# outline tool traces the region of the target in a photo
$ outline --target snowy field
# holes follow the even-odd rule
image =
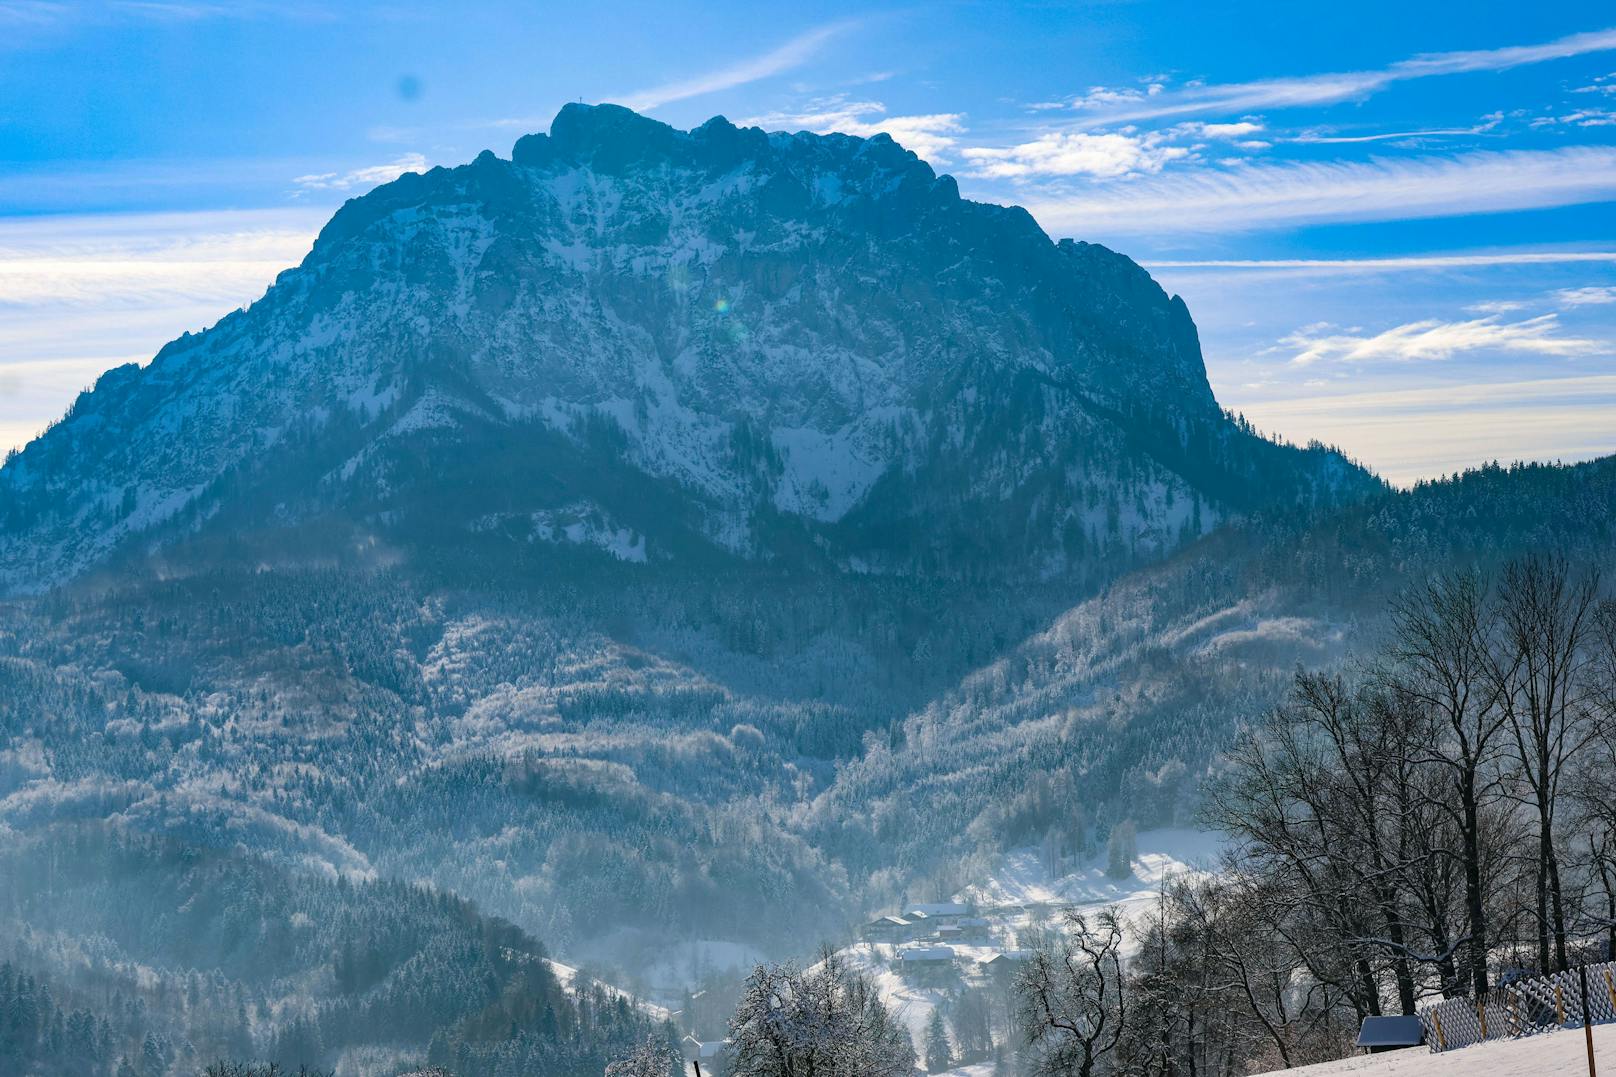
[[[1339,1074],[1359,1074],[1372,1077],[1571,1077],[1588,1073],[1584,1032],[1578,1029],[1555,1032],[1514,1041],[1494,1042],[1436,1055],[1422,1048],[1373,1056],[1358,1056],[1334,1062],[1274,1072],[1289,1077],[1332,1077]],[[1616,1024],[1595,1028],[1595,1061],[1604,1073],[1616,1073]]]

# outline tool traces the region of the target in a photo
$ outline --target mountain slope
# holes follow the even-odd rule
[[[464,556],[547,561],[557,547],[601,552],[619,561],[700,564],[746,559],[802,569],[956,578],[1065,576],[1089,584],[1164,553],[1236,512],[1362,497],[1376,483],[1333,453],[1272,445],[1225,417],[1211,396],[1190,314],[1128,259],[1092,244],[1051,242],[1023,210],[963,201],[953,183],[886,138],[769,134],[716,119],[685,133],[614,106],[567,106],[547,134],[520,139],[508,162],[486,152],[469,165],[406,176],[342,207],[299,268],[285,272],[261,301],[165,348],[149,366],[112,370],[58,424],[0,469],[0,588],[37,592],[107,561],[189,541],[188,565],[203,559],[422,564]]]
[[[1271,517],[1221,529],[1162,564],[1137,571],[1062,614],[904,719],[902,735],[846,764],[804,817],[810,839],[855,875],[867,870],[913,875],[948,866],[933,886],[941,894],[967,884],[1006,846],[1043,842],[1071,857],[1123,818],[1145,827],[1195,825],[1198,784],[1236,728],[1282,701],[1298,668],[1333,669],[1372,654],[1386,623],[1386,607],[1399,591],[1461,566],[1491,571],[1522,553],[1560,551],[1578,565],[1602,566],[1616,556],[1616,455],[1576,465],[1496,465],[1305,518]]]

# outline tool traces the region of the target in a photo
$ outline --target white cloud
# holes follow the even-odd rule
[[[1410,388],[1341,393],[1324,391],[1293,399],[1241,400],[1237,391],[1229,403],[1261,427],[1299,441],[1315,437],[1340,446],[1394,483],[1407,484],[1500,459],[1587,460],[1616,450],[1616,375],[1592,375],[1485,383],[1468,378]]]
[[[1579,109],[1560,115],[1548,115],[1537,117],[1530,122],[1530,126],[1537,128],[1558,126],[1595,127],[1616,126],[1616,111],[1601,109]]]
[[[212,3],[199,0],[112,0],[99,4],[58,0],[0,0],[0,23],[39,27],[78,23],[105,23],[117,21],[144,21],[179,23],[218,19],[286,18],[307,21],[330,21],[334,16],[324,5],[277,1],[243,0],[227,3]]]
[[[627,95],[619,100],[626,107],[641,111],[651,110],[666,104],[731,88],[776,75],[804,64],[833,38],[857,25],[857,20],[843,20],[801,34],[769,52],[690,78],[674,81]]]
[[[298,262],[308,251],[324,213],[281,211],[234,212],[0,219],[0,305],[19,307],[47,304],[147,304],[179,299],[189,302],[215,300],[232,304],[261,293],[278,272]]]
[[[1556,298],[1562,306],[1568,307],[1616,304],[1616,287],[1606,286],[1585,286],[1585,287],[1562,289],[1555,293]]]
[[[1187,133],[1213,139],[1239,140],[1264,131],[1264,126],[1260,123],[1248,121],[1227,123],[1195,123],[1182,125]]]
[[[1410,79],[1482,71],[1497,71],[1528,64],[1616,49],[1616,28],[1572,35],[1538,45],[1418,55],[1378,70],[1329,73],[1219,85],[1190,86],[1179,90],[1147,96],[1133,90],[1093,89],[1069,102],[1071,108],[1097,115],[1102,122],[1113,123],[1210,112],[1250,112],[1268,109],[1324,105],[1362,98],[1391,84]]]
[[[1463,309],[1468,313],[1488,315],[1495,315],[1516,312],[1526,308],[1527,304],[1523,301],[1513,300],[1487,300],[1467,304]]]
[[[1322,362],[1358,363],[1445,360],[1461,353],[1488,350],[1563,357],[1585,355],[1608,350],[1608,344],[1585,338],[1560,336],[1557,315],[1547,314],[1513,323],[1502,322],[1497,315],[1459,322],[1446,322],[1433,319],[1413,322],[1373,334],[1321,324],[1306,327],[1280,340],[1285,349],[1297,349],[1290,361],[1297,366]]]
[[[346,191],[361,188],[368,189],[391,181],[408,172],[423,172],[428,166],[427,158],[418,153],[408,153],[388,163],[363,167],[345,172],[333,172],[303,175],[294,178],[293,182],[303,191],[324,190]]]
[[[884,132],[901,145],[927,160],[938,160],[946,157],[959,134],[963,133],[963,113],[947,113],[888,116],[884,104],[874,101],[852,101],[838,97],[811,102],[803,111],[772,113],[736,121],[743,126],[756,126],[771,130],[808,131],[821,134],[833,132],[865,137]]]
[[[1340,259],[1246,259],[1156,260],[1142,262],[1147,269],[1228,269],[1262,271],[1283,270],[1324,273],[1374,273],[1392,271],[1567,263],[1616,263],[1616,251],[1501,251],[1488,253],[1419,255],[1382,258]]]
[[[1184,122],[1158,130],[1140,131],[1130,126],[1107,132],[1048,131],[1031,141],[1007,147],[973,147],[964,149],[961,154],[976,167],[972,174],[978,177],[1020,179],[1042,176],[1084,176],[1101,179],[1159,174],[1170,162],[1195,160],[1208,141],[1228,142],[1252,152],[1269,148],[1269,142],[1249,137],[1265,131],[1262,123],[1251,118],[1229,123]]]
[[[1137,134],[1116,132],[1099,134],[1050,132],[1030,142],[1010,147],[974,147],[963,149],[962,154],[974,167],[973,174],[979,177],[1016,179],[1039,176],[1087,176],[1104,179],[1126,176],[1159,173],[1168,162],[1190,156],[1192,152],[1188,147],[1168,145],[1166,136],[1156,132]]]
[[[183,331],[203,328],[231,310],[261,296],[278,272],[302,260],[327,213],[302,209],[196,213],[51,216],[0,219],[0,453],[29,439],[69,406],[77,392],[108,368],[134,360],[143,361]]]
[[[1202,169],[1101,188],[1050,188],[1024,202],[1045,227],[1065,233],[1152,235],[1229,232],[1321,222],[1412,219],[1572,205],[1616,198],[1616,147],[1600,146],[1538,151],[1477,152],[1456,156],[1433,156],[1353,162],[1252,164],[1238,169]]]

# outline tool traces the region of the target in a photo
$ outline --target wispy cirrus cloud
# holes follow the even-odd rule
[[[840,133],[864,137],[885,133],[906,148],[929,160],[945,159],[964,130],[962,113],[888,115],[882,102],[832,97],[811,102],[800,111],[771,113],[736,121],[743,126],[757,126],[770,130],[809,131],[820,134]]]
[[[301,192],[316,191],[345,191],[363,188],[367,189],[393,180],[406,173],[423,171],[430,165],[422,154],[412,152],[401,156],[388,163],[362,167],[346,171],[310,174],[294,177],[293,182]]]
[[[1517,300],[1495,299],[1478,301],[1465,305],[1464,310],[1468,313],[1487,315],[1498,315],[1515,312],[1525,309],[1528,305],[1525,301]]]
[[[1372,273],[1442,269],[1466,269],[1501,266],[1546,265],[1565,263],[1616,263],[1616,251],[1565,251],[1510,250],[1478,253],[1438,254],[1340,259],[1240,259],[1148,260],[1140,263],[1150,269],[1281,270],[1327,273]],[[1502,309],[1520,309],[1516,306]]]
[[[255,290],[262,291],[278,272],[296,263],[308,249],[308,234],[277,230],[210,237],[137,251],[112,249],[81,253],[14,254],[0,249],[0,305],[157,303],[175,301],[196,302],[233,302]]]
[[[1616,304],[1616,286],[1585,286],[1583,287],[1562,289],[1555,291],[1555,298],[1562,307],[1597,306]]]
[[[1475,136],[1495,131],[1505,119],[1500,111],[1481,117],[1479,122],[1465,127],[1429,128],[1355,135],[1342,135],[1327,129],[1307,130],[1285,140],[1296,143],[1326,145],[1339,144],[1346,145],[1390,141],[1418,140],[1432,138]]]
[[[106,369],[131,361],[144,361],[183,330],[204,328],[232,309],[260,297],[278,273],[302,260],[326,215],[325,210],[283,209],[170,213],[47,215],[0,219],[0,454],[27,441],[69,405],[76,394]]]
[[[1595,339],[1561,335],[1557,315],[1551,313],[1515,322],[1504,322],[1498,314],[1464,321],[1420,320],[1373,333],[1321,324],[1306,327],[1281,339],[1281,348],[1295,351],[1289,362],[1301,366],[1324,362],[1351,363],[1447,360],[1463,352],[1498,351],[1564,357],[1587,355],[1610,350],[1610,345]]]
[[[123,20],[144,20],[160,22],[194,22],[203,20],[275,17],[322,21],[333,18],[332,10],[321,4],[251,0],[227,3],[208,2],[201,0],[70,0],[0,0],[0,24],[42,27]]]
[[[698,75],[669,82],[617,98],[624,106],[640,111],[651,110],[673,102],[732,88],[786,72],[802,65],[815,55],[834,38],[858,25],[859,20],[842,20],[810,30],[765,53]]]
[[[1616,28],[1569,35],[1547,43],[1491,49],[1420,54],[1376,70],[1325,73],[1224,84],[1194,85],[1175,90],[1092,89],[1066,103],[1069,108],[1093,117],[1095,121],[1111,124],[1213,112],[1236,113],[1333,104],[1365,97],[1397,82],[1437,76],[1498,70],[1616,49]]]
[[[1022,201],[1046,227],[1066,233],[1149,235],[1231,232],[1325,222],[1442,217],[1582,204],[1616,198],[1616,146],[1588,146],[1550,150],[1482,151],[1468,154],[1344,162],[1295,162],[1247,165],[1236,169],[1198,169],[1094,188],[1050,187]]]
[[[18,218],[0,219],[0,306],[22,314],[43,308],[87,304],[107,306],[147,306],[171,302],[223,304],[221,311],[263,291],[279,271],[294,265],[308,252],[324,211],[257,210],[246,211]]]
[[[1460,376],[1438,384],[1354,392],[1313,392],[1301,397],[1238,401],[1239,410],[1260,426],[1299,440],[1317,438],[1344,446],[1392,482],[1403,485],[1499,459],[1582,460],[1616,451],[1616,375],[1599,374],[1481,382]]]
[[[1562,126],[1570,126],[1586,128],[1616,126],[1616,111],[1596,108],[1580,108],[1557,114],[1540,116],[1533,119],[1529,124],[1535,128]]]

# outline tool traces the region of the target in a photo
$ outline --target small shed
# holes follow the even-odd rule
[[[1425,1043],[1423,1027],[1419,1016],[1370,1016],[1363,1020],[1356,1045],[1372,1054],[1421,1046]]]

